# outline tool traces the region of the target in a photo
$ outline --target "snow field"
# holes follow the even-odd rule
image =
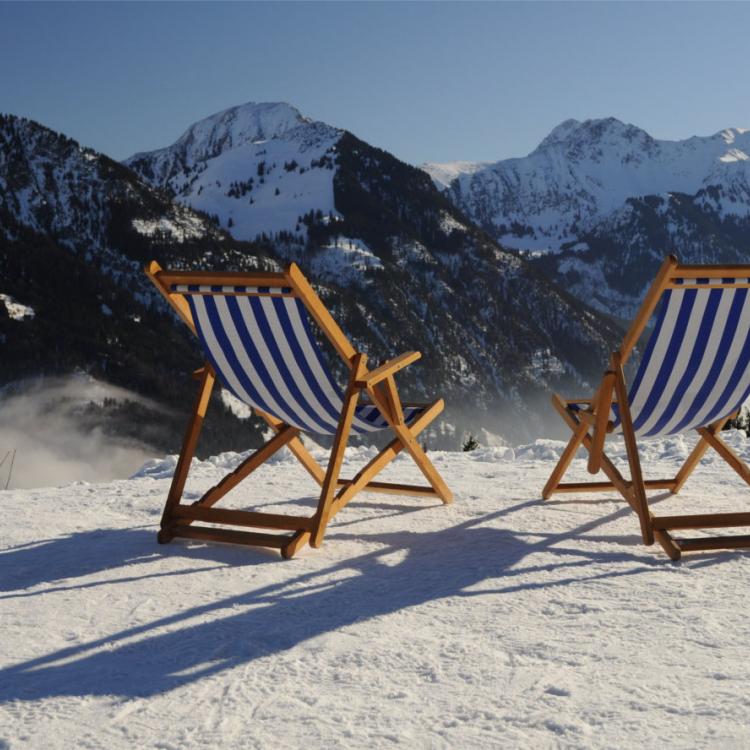
[[[3,510],[0,567],[0,748],[17,748],[368,747],[706,747],[741,748],[750,745],[747,578],[750,560],[736,551],[686,557],[671,564],[658,548],[641,545],[636,516],[614,495],[558,496],[544,503],[539,493],[564,443],[541,440],[528,446],[430,454],[457,496],[451,507],[415,498],[362,494],[333,521],[321,550],[307,549],[287,563],[272,551],[176,541],[164,547],[155,544],[155,533],[175,458],[149,462],[132,480],[0,493]],[[305,473],[288,454],[263,467],[226,499],[226,507],[256,506],[268,510],[311,509],[316,493]],[[742,510],[749,489],[718,459],[709,455],[677,498],[656,494],[659,511]],[[649,477],[673,475],[693,441],[680,438],[645,443],[644,465]],[[194,464],[186,495],[194,500],[241,458],[235,453]],[[384,476],[398,481],[419,481],[410,460],[400,457]],[[373,451],[362,447],[348,452],[345,472],[350,475]],[[733,433],[729,442],[747,459],[750,447],[744,435]],[[571,478],[587,478],[583,457],[575,461]],[[616,462],[624,468],[623,448],[615,448]]]

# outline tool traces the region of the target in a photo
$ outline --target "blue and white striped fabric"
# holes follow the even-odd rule
[[[312,334],[306,311],[301,300],[292,296],[281,296],[292,289],[249,287],[202,287],[190,285],[171,290],[186,294],[198,335],[207,357],[224,385],[242,401],[304,431],[319,434],[335,434],[343,407],[343,391],[333,379]],[[381,430],[389,426],[376,406],[362,404],[357,406],[351,431],[361,434]],[[421,412],[422,408],[404,407],[404,417],[408,423]]]
[[[636,434],[649,437],[675,434],[707,425],[736,411],[750,395],[750,294],[748,288],[725,288],[701,289],[709,279],[683,280],[684,289],[669,289],[664,292],[659,314],[629,394],[630,409]],[[737,283],[737,279],[716,280],[712,283]],[[615,409],[616,427],[620,423]]]

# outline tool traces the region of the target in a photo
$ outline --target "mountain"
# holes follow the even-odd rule
[[[545,431],[550,389],[583,389],[599,376],[605,355],[621,331],[557,287],[521,257],[502,248],[440,193],[426,174],[345,131],[305,119],[289,105],[250,104],[220,113],[192,126],[174,146],[118,164],[38,124],[10,116],[1,120],[0,292],[11,300],[13,315],[0,311],[0,338],[4,359],[2,382],[79,370],[152,399],[171,416],[142,415],[142,406],[131,405],[137,423],[127,423],[127,409],[120,408],[121,431],[148,434],[152,444],[173,451],[179,441],[194,386],[189,377],[201,357],[184,326],[177,323],[142,275],[143,262],[156,257],[164,265],[225,269],[278,268],[292,259],[300,263],[355,344],[371,354],[371,364],[411,349],[422,350],[423,360],[399,377],[410,398],[443,395],[448,403],[442,424],[424,437],[430,446],[457,448],[470,431],[486,442],[494,435],[517,441]],[[207,420],[209,450],[245,447],[260,439],[258,425],[234,418],[230,402],[217,396],[218,423]]]
[[[728,129],[707,137],[694,137],[680,141],[657,140],[638,127],[611,118],[596,120],[567,120],[555,128],[530,155],[489,164],[456,163],[423,165],[438,187],[462,210],[500,242],[538,257],[537,266],[578,296],[602,310],[629,316],[658,264],[667,252],[675,252],[686,262],[738,262],[747,257],[747,232],[750,225],[750,130]]]
[[[424,173],[343,130],[305,118],[290,105],[250,103],[221,112],[191,126],[173,146],[129,158],[125,163],[156,188],[168,190],[175,200],[212,215],[237,239],[270,238],[280,259],[294,259],[318,282],[330,287],[325,292],[360,345],[377,344],[384,357],[412,347],[424,351],[423,364],[404,376],[418,394],[444,393],[448,402],[445,430],[459,432],[483,429],[516,438],[540,430],[549,388],[565,383],[577,386],[599,373],[602,353],[618,332],[551,284],[515,254],[507,252],[444,197]]]
[[[19,392],[28,385],[39,389],[38,377],[82,372],[134,392],[132,400],[95,399],[82,417],[90,429],[100,429],[127,442],[143,443],[157,450],[177,451],[195,386],[188,373],[200,363],[193,341],[165,310],[164,303],[143,274],[144,263],[154,257],[183,266],[213,264],[216,258],[233,266],[270,264],[260,251],[252,255],[215,227],[210,219],[172,201],[169,196],[148,186],[121,164],[35,122],[12,116],[0,116],[0,362],[0,386]],[[203,447],[215,451],[243,433],[259,441],[258,426],[242,422],[217,398],[214,421],[208,423]]]
[[[124,163],[155,187],[166,189],[179,201],[218,218],[220,224],[238,240],[251,240],[262,234],[273,234],[283,231],[305,236],[305,227],[299,218],[311,211],[329,215],[334,211],[333,192],[334,158],[336,145],[343,135],[343,131],[304,117],[292,106],[282,103],[252,103],[228,109],[194,124],[171,146],[154,152],[135,154]]]

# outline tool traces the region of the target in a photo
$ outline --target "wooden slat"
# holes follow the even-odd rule
[[[311,530],[313,525],[313,518],[311,517],[229,509],[207,507],[195,504],[193,505],[178,505],[173,510],[173,517],[179,519],[187,519],[219,524],[234,525],[261,528],[273,528],[287,530]]]
[[[385,394],[393,417],[396,423],[402,425],[405,423],[403,409],[393,375],[389,375],[382,383]]]
[[[195,285],[254,286],[275,287],[285,287],[290,286],[284,273],[264,272],[215,272],[160,270],[156,275],[159,281],[170,291],[172,286],[180,284]]]
[[[718,283],[714,282],[714,283],[695,285],[687,285],[674,283],[670,283],[665,286],[666,289],[684,290],[695,290],[708,291],[716,289],[743,289],[750,288],[750,282]]]
[[[197,444],[215,380],[212,368],[206,365],[201,376],[200,385],[192,414],[187,427],[177,464],[171,483],[161,520],[161,529],[166,532],[171,523],[171,516],[172,510],[179,502],[183,494],[188,473]]]
[[[589,473],[593,475],[598,473],[601,467],[601,457],[609,425],[609,415],[613,392],[615,385],[615,372],[610,370],[605,373],[598,393],[595,409],[591,446],[587,467]]]
[[[366,368],[367,355],[359,353],[354,356],[348,384],[337,429],[334,440],[315,518],[316,522],[310,542],[312,547],[319,547],[322,543],[326,528],[332,516],[332,506],[346,446],[355,412],[360,390],[356,385],[357,379],[361,377]]]
[[[586,492],[620,491],[612,482],[570,482],[568,483],[559,483],[553,492],[569,493]],[[644,483],[647,489],[653,490],[662,489],[666,489],[671,490],[675,483],[674,479],[662,479],[658,480],[646,480]]]
[[[259,546],[281,549],[293,539],[288,535],[278,535],[199,526],[194,525],[188,526],[178,525],[171,531],[175,537],[179,537],[200,540]]]
[[[618,399],[623,439],[625,443],[631,478],[631,485],[636,511],[638,513],[643,540],[646,545],[653,544],[654,540],[652,528],[650,522],[651,516],[645,491],[637,443],[631,417],[628,399],[627,388],[624,375],[621,356],[618,351],[612,354],[612,362],[615,373],[615,386]]]
[[[669,276],[670,282],[680,279],[713,278],[737,278],[750,279],[750,265],[704,265],[678,264],[671,272]]]
[[[750,526],[750,512],[728,512],[726,513],[700,514],[673,516],[657,516],[653,518],[652,522],[655,529],[688,529],[711,528],[720,528],[742,526]]]
[[[694,551],[724,549],[739,549],[750,548],[750,535],[731,535],[733,536],[678,539],[675,541],[683,551]]]
[[[654,529],[654,537],[671,560],[676,561],[681,558],[682,550],[678,544],[667,531]]]
[[[361,487],[359,491],[386,494],[405,495],[427,497],[439,497],[436,492],[431,486],[378,482],[370,482]],[[348,487],[354,483],[354,479],[341,479],[337,482],[339,487]]]

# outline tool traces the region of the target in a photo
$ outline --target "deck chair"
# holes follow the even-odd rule
[[[677,561],[685,551],[750,548],[750,535],[736,535],[676,539],[670,532],[677,530],[750,526],[749,512],[654,516],[649,507],[646,490],[666,490],[676,495],[708,449],[713,448],[743,480],[750,483],[750,469],[719,436],[723,426],[737,414],[750,392],[750,266],[702,266],[680,265],[674,256],[668,256],[663,263],[618,351],[614,352],[598,390],[592,399],[564,399],[555,393],[553,404],[573,433],[542,493],[545,500],[555,493],[618,490],[638,515],[643,542],[648,545],[658,541],[670,558]],[[636,438],[674,435],[696,429],[701,438],[673,479],[643,480]],[[560,483],[581,444],[588,453],[588,471],[592,474],[603,471],[609,482]],[[623,434],[631,478],[626,480],[604,452],[605,438],[616,431]],[[661,302],[653,328],[629,391],[622,369]]]
[[[279,548],[283,558],[290,558],[306,543],[320,547],[328,522],[361,491],[435,497],[448,504],[452,499],[451,492],[416,439],[444,408],[442,398],[429,403],[401,403],[393,376],[421,356],[418,351],[403,354],[370,371],[366,355],[355,350],[295,263],[281,273],[212,273],[162,270],[155,261],[146,268],[146,274],[200,341],[208,362],[194,374],[201,383],[162,516],[159,543],[181,537]],[[190,506],[180,502],[213,385],[217,377],[232,394],[251,407],[275,432],[272,438]],[[283,446],[287,446],[321,488],[316,511],[311,517],[215,508],[211,507]],[[351,434],[364,435],[387,429],[394,433],[394,439],[351,479],[339,478],[345,447]],[[404,448],[410,454],[430,486],[419,486],[372,481]],[[317,324],[349,368],[348,384],[342,390],[332,375],[313,335],[309,318]],[[333,445],[326,469],[319,465],[299,439],[302,432],[333,436]],[[260,529],[264,532],[199,525],[193,522]],[[267,529],[293,532],[289,534],[269,533]]]

